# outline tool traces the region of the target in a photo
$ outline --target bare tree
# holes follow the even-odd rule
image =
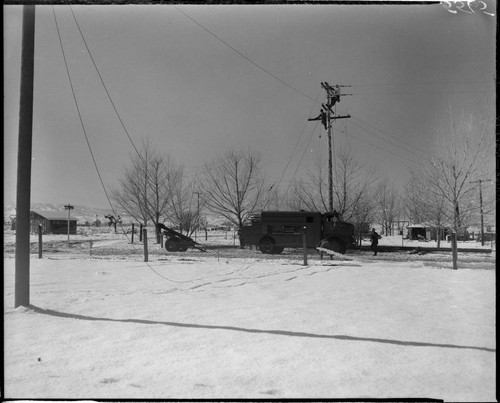
[[[356,161],[350,149],[344,148],[339,148],[335,155],[333,178],[333,185],[334,207],[341,215],[345,221],[355,221],[364,222],[369,218],[374,219],[368,216],[373,213],[375,200],[373,200],[371,189],[373,181],[373,176],[362,163]],[[308,172],[308,181],[295,181],[291,187],[292,191],[288,193],[294,195],[288,197],[287,205],[295,209],[304,209],[316,211],[328,211],[328,186],[327,182],[328,170],[324,161],[317,159],[313,170]]]
[[[423,175],[430,191],[439,199],[444,199],[442,214],[451,224],[454,231],[464,230],[467,226],[476,221],[477,206],[474,202],[475,194],[474,195],[475,186],[472,182],[480,178],[491,177],[491,165],[494,147],[494,140],[489,126],[486,121],[477,121],[472,114],[455,122],[451,114],[449,131],[441,136],[437,147],[438,155],[429,159],[425,167]]]
[[[399,194],[395,187],[390,185],[388,181],[380,182],[376,189],[378,210],[377,215],[379,223],[383,227],[383,232],[387,235],[393,235],[392,233],[393,223],[399,218],[401,210],[401,206]]]
[[[374,222],[377,211],[377,207],[375,189],[371,186],[367,191],[362,194],[352,211],[351,217],[349,221],[355,226],[355,235],[357,238],[360,245],[361,243],[362,236],[370,230],[370,224]]]
[[[445,198],[440,194],[434,192],[430,189],[423,176],[415,172],[411,172],[410,178],[405,187],[405,193],[403,199],[406,212],[411,221],[415,223],[428,223],[433,227],[437,228],[437,232],[436,236],[437,242],[437,247],[439,248],[445,226],[451,226],[451,224],[446,218],[444,214],[444,206],[446,202]]]
[[[210,163],[205,165],[203,173],[200,178],[200,187],[206,199],[206,207],[211,211],[222,216],[241,229],[249,216],[267,204],[265,182],[260,170],[260,156],[254,151],[236,151],[231,149]]]
[[[145,140],[137,155],[131,156],[129,166],[125,168],[125,172],[119,183],[118,187],[112,191],[112,197],[124,211],[145,226],[151,221],[154,225],[158,244],[160,240],[157,224],[163,221],[167,215],[172,192],[172,184],[176,182],[179,174],[178,169],[169,157],[161,154]]]
[[[203,194],[197,191],[197,182],[193,180],[186,180],[183,170],[179,170],[179,174],[176,180],[172,184],[171,213],[170,218],[172,222],[180,228],[180,233],[185,232],[189,237],[201,226],[201,211],[203,210],[205,203],[205,198]]]

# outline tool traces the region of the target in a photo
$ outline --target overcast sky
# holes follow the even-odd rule
[[[326,97],[320,82],[352,86],[337,105],[337,114],[352,117],[334,122],[334,147],[350,147],[356,159],[368,165],[380,177],[402,186],[410,169],[435,150],[435,138],[448,121],[450,106],[457,114],[467,110],[495,111],[495,40],[496,18],[475,9],[475,13],[450,13],[443,5],[381,6],[314,5],[192,6],[54,6],[36,6],[35,82],[34,99],[32,202],[70,203],[92,207],[108,207],[77,112],[58,34],[58,29],[88,140],[107,191],[114,187],[134,149],[120,121],[137,147],[146,136],[158,149],[170,154],[190,175],[230,147],[240,150],[250,146],[260,153],[270,186],[274,183],[286,187],[293,178],[305,178],[317,158],[327,159],[327,135],[320,125],[306,120],[317,115]],[[19,101],[22,6],[4,6],[4,202],[15,203]],[[496,14],[494,2],[489,1],[487,11]],[[109,93],[108,98],[99,73]]]

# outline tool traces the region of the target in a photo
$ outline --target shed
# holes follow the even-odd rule
[[[38,233],[38,227],[41,223],[44,233],[61,234],[68,234],[68,215],[66,211],[47,211],[33,210],[30,212],[31,232]],[[76,234],[77,224],[77,219],[70,217],[69,224],[69,234]]]

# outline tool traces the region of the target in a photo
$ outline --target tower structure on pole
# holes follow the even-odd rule
[[[334,87],[330,85],[326,82],[322,82],[321,85],[326,92],[326,104],[322,104],[322,108],[319,117],[308,119],[309,121],[316,120],[321,120],[328,135],[329,170],[328,186],[329,190],[329,212],[333,213],[334,210],[333,205],[333,161],[332,138],[332,120],[350,118],[350,115],[340,116],[336,116],[333,108],[336,103],[339,102],[342,95],[352,95],[350,94],[341,94],[340,87],[350,87],[346,85],[337,85]]]

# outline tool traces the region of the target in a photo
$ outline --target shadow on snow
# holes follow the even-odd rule
[[[218,325],[209,325],[174,322],[167,322],[138,319],[123,319],[103,318],[60,312],[48,309],[45,309],[30,305],[30,309],[37,313],[65,318],[94,321],[103,321],[152,325],[163,325],[177,327],[205,329],[227,330],[251,333],[269,334],[283,336],[343,340],[352,341],[371,342],[396,345],[418,347],[432,347],[476,350],[490,352],[496,352],[496,349],[484,347],[448,344],[405,341],[377,338],[361,337],[342,335],[325,335],[312,333],[277,330],[268,330],[247,328]]]

